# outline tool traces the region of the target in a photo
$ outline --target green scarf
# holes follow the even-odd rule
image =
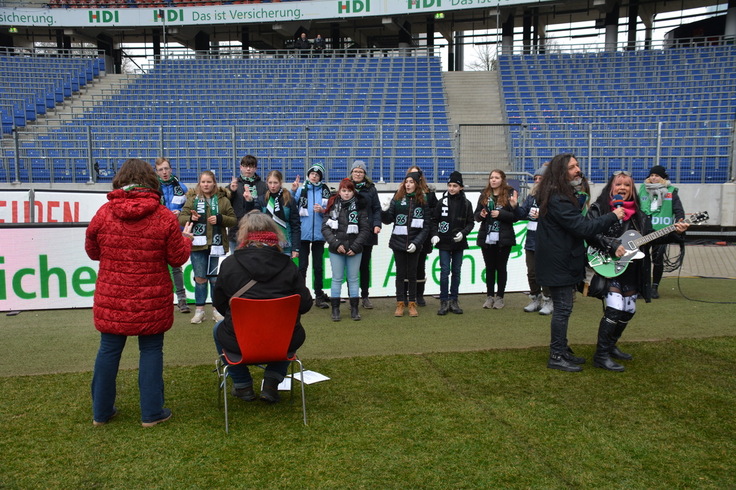
[[[207,210],[207,199],[200,199],[198,195],[194,198],[193,205],[193,209],[200,215],[199,219],[195,224],[192,231],[194,236],[193,246],[207,246],[207,217],[219,215],[219,205],[216,193],[209,200],[209,216]],[[220,256],[225,254],[224,249],[221,230],[219,225],[213,225],[211,250],[210,255]]]

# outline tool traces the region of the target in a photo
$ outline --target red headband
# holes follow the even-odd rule
[[[249,232],[244,241],[259,242],[269,246],[274,246],[278,245],[278,237],[276,233],[268,231],[258,231],[254,232]]]

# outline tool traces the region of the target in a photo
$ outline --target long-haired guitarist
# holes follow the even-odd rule
[[[636,299],[640,296],[649,302],[649,247],[626,247],[621,238],[628,232],[633,230],[640,236],[652,232],[650,222],[641,209],[633,178],[628,171],[615,171],[600,195],[592,205],[587,216],[591,220],[617,209],[624,209],[624,217],[613,224],[605,231],[589,240],[589,244],[613,256],[620,258],[633,252],[645,254],[643,260],[631,261],[623,272],[616,276],[602,281],[605,285],[596,296],[603,298],[605,309],[599,325],[597,347],[593,362],[594,366],[613,371],[624,371],[624,367],[612,359],[631,360],[632,356],[619,350],[616,343],[636,311]],[[689,225],[683,222],[675,225],[677,233],[683,233]]]

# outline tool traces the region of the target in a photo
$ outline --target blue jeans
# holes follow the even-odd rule
[[[229,365],[228,372],[233,381],[235,388],[242,388],[254,385],[249,369],[247,364],[239,364],[237,365]],[[264,378],[271,378],[275,379],[280,383],[286,376],[290,362],[288,361],[281,361],[277,362],[267,363],[264,374]],[[217,338],[217,333],[222,321],[216,323],[213,329],[213,337],[218,355],[222,354],[222,347]]]
[[[206,302],[208,294],[208,282],[211,286],[211,290],[214,290],[217,276],[207,277],[207,269],[210,255],[209,250],[202,250],[200,251],[192,251],[190,259],[195,279],[195,306],[204,306]],[[196,280],[198,278],[206,278],[207,282],[201,283]]]
[[[140,397],[141,422],[153,422],[164,417],[163,405],[164,401],[163,362],[163,347],[164,333],[159,334],[138,336],[140,354],[138,380]],[[105,422],[115,413],[116,381],[121,356],[128,336],[102,333],[100,345],[95,363],[93,378],[91,387],[94,421]]]
[[[464,250],[457,250],[453,251],[445,250],[439,250],[440,264],[441,271],[440,276],[440,301],[454,300],[458,299],[460,280],[461,282],[461,269]],[[451,284],[449,279],[450,273],[452,275]]]
[[[568,348],[567,332],[569,319],[572,312],[574,291],[572,285],[557,287],[549,287],[553,303],[554,310],[551,317],[551,332],[550,353],[565,354]]]
[[[360,289],[359,284],[359,276],[362,254],[358,254],[351,256],[340,254],[330,252],[330,259],[332,274],[331,293],[330,298],[340,298],[342,285],[345,280],[345,272],[347,269],[347,274],[348,294],[350,298],[358,298]]]

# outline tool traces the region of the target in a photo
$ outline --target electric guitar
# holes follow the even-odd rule
[[[588,246],[587,252],[588,264],[600,275],[607,278],[616,277],[622,274],[626,269],[632,260],[643,258],[645,254],[639,250],[641,246],[659,238],[669,234],[676,230],[674,224],[643,236],[635,230],[630,230],[624,233],[619,239],[622,246],[626,249],[624,255],[620,257],[613,256],[592,246]],[[681,222],[692,224],[700,223],[708,220],[709,216],[707,211],[694,213],[694,214]]]

